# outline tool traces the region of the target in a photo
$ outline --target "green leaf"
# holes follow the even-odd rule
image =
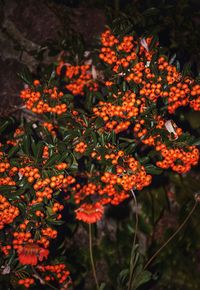
[[[67,148],[66,144],[63,142],[58,142],[57,146],[58,150],[61,155],[66,152]]]
[[[176,53],[170,58],[169,63],[171,66],[173,64],[176,58]]]
[[[75,158],[73,158],[73,162],[71,163],[70,168],[71,170],[76,171],[78,168],[78,164]]]
[[[162,169],[155,166],[156,165],[148,164],[150,165],[145,165],[145,169],[147,173],[152,174],[158,175],[162,173],[164,171]]]
[[[157,15],[161,12],[160,11],[159,9],[155,7],[153,7],[146,9],[143,13],[144,16],[150,16]]]
[[[128,279],[129,269],[123,269],[119,274],[117,280],[118,280],[118,284],[122,286],[124,286],[126,283]]]
[[[5,192],[10,192],[16,190],[16,187],[15,186],[3,185],[1,187],[0,185],[0,190],[1,194],[3,192],[7,193]]]
[[[76,137],[80,136],[79,132],[76,130],[67,130],[66,134],[64,134],[64,138],[63,141],[68,141],[72,140]]]
[[[114,131],[114,129],[111,133],[111,136],[112,144],[115,144],[116,142],[116,135]]]
[[[137,145],[134,143],[130,144],[125,150],[126,154],[129,154],[134,152]]]
[[[30,212],[34,212],[38,210],[43,210],[43,203],[39,203],[32,205],[30,209]]]
[[[104,122],[102,118],[98,117],[95,122],[95,125],[97,129],[102,127],[104,124]]]
[[[90,128],[86,129],[84,133],[84,137],[87,137],[91,135],[92,129],[93,128]]]
[[[102,133],[100,136],[100,144],[103,146],[105,146],[105,135]]]
[[[154,35],[152,40],[151,41],[150,45],[149,46],[149,50],[151,51],[154,47],[155,45],[158,41],[158,36]]]
[[[144,156],[146,157],[139,158],[139,161],[143,164],[144,164],[150,161],[150,160],[149,156]]]
[[[12,147],[10,151],[8,153],[8,158],[10,158],[14,155],[19,151],[19,146],[15,146],[13,147]]]
[[[96,151],[102,156],[103,156],[107,153],[107,149],[103,146],[104,147],[100,147],[96,148]]]
[[[80,117],[82,117],[86,125],[87,128],[88,126],[88,121],[85,115],[84,114]]]
[[[54,154],[56,155],[52,155],[47,161],[44,166],[44,168],[48,167],[54,164],[55,164],[60,160],[61,156],[60,154]]]
[[[0,126],[0,133],[1,133],[6,129],[9,124],[9,121],[7,120],[3,122]]]
[[[56,220],[48,218],[46,219],[47,223],[50,223],[54,225],[61,225],[65,223],[64,221],[60,220]]]
[[[176,61],[176,67],[177,71],[180,71],[180,63],[177,59]]]
[[[106,289],[106,284],[105,283],[101,283],[100,288],[100,290],[102,290]]]
[[[25,68],[24,69],[22,73],[17,73],[18,76],[27,84],[32,85],[32,77],[30,72],[28,68],[27,67]]]
[[[145,284],[151,280],[152,278],[152,274],[148,271],[144,271],[140,273],[136,278],[134,284],[135,284],[134,288],[131,289],[136,289],[140,287],[140,286]]]
[[[19,202],[17,204],[18,209],[19,208],[22,213],[24,213],[26,209],[26,207],[25,203]]]
[[[20,188],[18,189],[10,195],[11,198],[19,196],[23,194],[24,194],[27,189],[30,189],[30,184],[26,184],[28,185],[23,186],[23,188]]]
[[[54,215],[54,213],[52,209],[52,207],[46,206],[46,211],[47,209],[48,216],[50,216]]]
[[[127,85],[125,81],[123,81],[122,85],[122,89],[124,93],[127,89]]]
[[[182,74],[183,78],[187,76],[191,75],[191,64],[192,63],[188,62],[184,65],[182,72]]]
[[[91,134],[92,140],[95,145],[97,144],[97,136],[96,131],[95,133],[92,129]]]
[[[134,143],[135,141],[136,140],[127,138],[121,137],[119,137],[119,140],[121,140],[125,141],[129,143]]]
[[[22,148],[24,152],[25,153],[30,156],[31,154],[31,140],[29,135],[25,134],[23,137],[23,141]]]
[[[35,154],[36,158],[35,159],[36,163],[41,161],[42,156],[43,152],[44,144],[41,140],[37,145],[36,147],[36,151]]]
[[[193,143],[189,145],[198,146],[200,145],[200,138],[196,139],[196,140],[192,142]]]

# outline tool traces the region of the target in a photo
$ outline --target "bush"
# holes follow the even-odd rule
[[[72,236],[80,222],[89,224],[89,257],[81,257],[87,266],[90,258],[97,289],[137,289],[156,280],[155,270],[149,267],[159,253],[182,228],[195,210],[198,200],[198,195],[190,195],[189,202],[191,209],[182,223],[175,232],[155,254],[147,259],[155,240],[155,225],[159,222],[166,205],[174,201],[174,188],[165,187],[164,200],[160,201],[154,189],[160,187],[158,177],[165,186],[165,178],[177,178],[186,176],[193,166],[197,165],[199,157],[198,140],[188,132],[183,132],[177,112],[185,108],[185,112],[192,110],[199,111],[200,89],[198,79],[193,78],[185,71],[181,71],[178,61],[166,55],[155,36],[138,36],[132,33],[116,35],[108,28],[101,36],[101,46],[98,51],[98,57],[89,52],[78,64],[68,62],[65,54],[50,73],[45,73],[43,79],[39,80],[26,75],[21,76],[26,85],[20,94],[26,109],[26,117],[19,121],[12,118],[1,121],[2,141],[1,145],[0,182],[0,206],[1,224],[0,239],[2,256],[1,261],[2,277],[14,290],[18,287],[37,287],[40,283],[43,289],[66,289],[73,287],[80,289],[83,277],[77,273],[76,266],[72,265],[74,254],[69,255],[70,263],[66,256],[68,237]],[[119,253],[123,252],[123,257],[116,264],[117,273],[112,267],[106,271],[111,279],[101,279],[103,283],[99,286],[92,250],[92,224],[102,225],[105,213],[109,219],[113,206],[125,207],[124,223],[126,219],[126,211],[130,210],[131,198],[134,202],[135,224],[134,230],[130,224],[124,224],[117,234],[125,239],[119,247]],[[103,255],[99,249],[99,256],[114,267],[115,252],[116,241],[102,239],[102,247],[105,247]],[[144,192],[152,199],[147,206],[144,199],[139,202],[144,209],[143,214],[137,202]],[[141,240],[142,231],[148,237],[147,248],[142,249]],[[71,279],[70,272],[76,279]],[[131,251],[130,243],[134,244]]]

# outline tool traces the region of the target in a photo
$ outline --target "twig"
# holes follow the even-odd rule
[[[96,284],[96,288],[99,290],[100,290],[100,289],[96,273],[96,269],[95,268],[93,256],[92,243],[92,231],[91,224],[89,224],[89,250],[91,263],[94,279]]]
[[[35,273],[34,277],[40,280],[40,284],[41,282],[41,281],[52,289],[55,290],[57,290],[57,288],[56,288],[52,285],[43,279],[37,272],[34,268],[35,267],[31,267],[33,272]]]
[[[148,267],[155,258],[168,244],[182,229],[187,222],[188,221],[195,210],[197,206],[197,201],[195,201],[195,203],[193,207],[185,219],[180,225],[177,229],[169,238],[161,247],[157,250],[147,262],[144,267],[144,270]]]
[[[136,241],[138,229],[138,224],[139,220],[138,215],[138,211],[137,213],[138,207],[137,200],[135,194],[133,190],[131,190],[131,191],[133,198],[135,206],[135,218],[136,220],[135,225],[135,229],[133,243],[131,251],[131,260],[132,258],[132,254],[134,250],[136,245]],[[131,288],[133,276],[134,268],[134,264],[131,270],[131,262],[132,262],[130,259],[130,274],[128,284],[128,290],[132,289]]]

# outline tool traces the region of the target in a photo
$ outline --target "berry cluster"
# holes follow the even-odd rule
[[[192,165],[197,165],[199,157],[199,150],[193,146],[188,147],[186,152],[183,148],[179,149],[180,148],[172,149],[168,149],[165,144],[161,144],[156,146],[156,150],[161,152],[161,154],[163,158],[163,160],[156,163],[157,166],[163,168],[163,169],[167,169],[171,167],[172,169],[173,170],[179,173],[184,173],[190,170]]]
[[[48,122],[44,122],[42,125],[54,136],[56,135],[55,127],[52,123]]]
[[[84,95],[85,89],[89,89],[91,91],[97,91],[98,87],[98,85],[93,79],[93,77],[91,71],[91,66],[89,65],[83,65],[79,66],[79,65],[74,66],[69,64],[65,64],[62,60],[58,65],[57,70],[57,74],[60,75],[62,70],[65,68],[65,75],[67,82],[66,88],[74,95]]]
[[[46,222],[46,218],[51,217],[56,221],[61,219],[61,211],[65,208],[62,204],[56,200],[59,190],[67,190],[69,185],[75,182],[74,177],[62,174],[54,175],[53,172],[58,171],[65,174],[65,170],[69,165],[65,162],[56,162],[49,172],[49,177],[42,178],[44,171],[42,170],[43,162],[49,158],[49,149],[47,145],[42,148],[43,154],[41,161],[41,166],[36,167],[33,159],[25,154],[17,156],[14,161],[18,163],[18,167],[12,165],[12,159],[10,160],[1,145],[1,160],[0,185],[12,186],[15,185],[15,190],[22,191],[21,184],[25,188],[19,196],[15,192],[16,197],[12,201],[12,205],[4,195],[0,195],[0,217],[1,221],[0,226],[0,230],[7,230],[6,225],[11,224],[16,225],[10,228],[9,233],[2,242],[1,250],[4,258],[9,257],[11,252],[16,254],[19,263],[25,267],[29,265],[35,267],[48,257],[50,243],[52,239],[56,239],[58,232]],[[35,279],[22,279],[19,277],[18,283],[28,288],[35,283]],[[21,220],[14,222],[15,218],[21,214]],[[13,189],[10,193],[12,197]],[[18,203],[22,206],[18,208]],[[22,142],[20,140],[19,147]]]
[[[152,177],[151,176],[146,174],[145,168],[139,164],[139,162],[132,157],[125,156],[123,162],[124,162],[124,166],[117,166],[117,174],[114,174],[109,172],[105,172],[103,176],[101,178],[102,181],[107,184],[108,183],[114,185],[116,184],[121,185],[124,190],[127,191],[134,189],[142,190],[144,186],[148,186],[151,182]]]
[[[10,166],[11,165],[7,162],[0,162],[0,173],[2,173],[6,171]]]
[[[110,30],[107,30],[102,34],[101,39],[102,46],[99,56],[103,61],[111,65],[113,65],[112,70],[117,73],[121,71],[121,69],[127,69],[138,57],[143,58],[145,57],[148,61],[150,61],[154,52],[146,49],[151,43],[152,38],[141,39],[141,45],[132,35],[128,36],[124,36],[121,42],[114,36]],[[133,75],[131,72],[129,75],[130,80],[135,77],[137,77],[136,82],[139,83],[142,75]],[[134,69],[139,68],[138,63]],[[137,72],[132,69],[134,73]],[[135,52],[138,51],[138,53]],[[140,73],[140,68],[139,71]]]
[[[10,204],[9,202],[4,196],[0,195],[0,229],[3,229],[5,225],[12,223],[14,220],[19,214],[20,213],[18,208]]]
[[[85,142],[81,142],[77,144],[76,143],[75,150],[74,148],[75,152],[81,153],[81,154],[85,152],[87,148],[87,144],[83,143]]]
[[[131,118],[136,117],[139,113],[139,108],[138,108],[141,103],[141,101],[140,100],[136,101],[136,94],[130,91],[128,91],[123,94],[120,91],[117,96],[113,96],[118,104],[113,103],[109,102],[99,102],[98,107],[94,108],[93,111],[95,115],[102,118],[105,122],[105,129],[110,130],[114,130],[116,134],[117,133],[124,131],[130,126],[131,122],[130,123]],[[120,100],[121,104],[119,103],[118,99]]]
[[[27,109],[32,111],[32,112],[37,114],[52,113],[59,115],[64,114],[67,110],[67,105],[62,101],[63,97],[63,92],[58,92],[58,90],[55,86],[51,89],[47,88],[43,89],[37,86],[38,87],[31,87],[33,88],[28,87],[21,91],[20,96],[24,101]]]
[[[23,285],[27,288],[31,288],[29,287],[35,283],[35,280],[32,278],[26,278],[24,279],[20,279],[18,282],[19,285]]]
[[[101,41],[102,45],[101,52],[99,56],[102,60],[112,66],[112,70],[129,83],[130,88],[134,86],[136,91],[137,96],[136,101],[138,100],[144,102],[144,106],[148,108],[148,101],[151,101],[155,103],[161,98],[167,103],[169,113],[173,114],[178,107],[189,105],[196,110],[199,110],[199,84],[196,84],[195,81],[188,77],[184,78],[174,65],[170,64],[170,61],[164,56],[158,56],[159,52],[158,43],[153,48],[151,47],[152,37],[146,38],[138,38],[131,36],[124,36],[121,42],[108,29],[102,36]],[[107,111],[106,109],[105,111],[106,105],[104,102],[103,118],[109,115],[110,107],[113,104],[109,102]],[[114,82],[106,81],[104,85],[113,87]],[[119,101],[124,94],[120,91],[117,96],[118,97]],[[116,96],[113,96],[113,101],[117,101],[116,100]],[[124,108],[120,108],[121,114]],[[154,61],[151,61],[154,56]]]
[[[32,183],[39,178],[40,178],[39,170],[36,168],[31,167],[33,166],[28,166],[24,167],[23,169],[23,167],[19,169],[19,175],[20,173],[22,177],[23,176],[27,177],[28,182],[31,183]]]
[[[45,275],[44,280],[47,281],[54,281],[55,279],[55,277],[58,281],[58,283],[66,287],[63,289],[67,289],[68,287],[71,283],[70,277],[70,273],[66,267],[66,265],[64,264],[56,264],[54,265],[39,265],[38,268],[39,271],[46,274]]]

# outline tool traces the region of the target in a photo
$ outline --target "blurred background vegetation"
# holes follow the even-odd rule
[[[75,0],[0,0],[1,5],[0,14],[0,43],[2,50],[0,61],[0,83],[1,115],[7,116],[13,114],[20,105],[18,94],[23,85],[16,73],[28,70],[36,76],[41,75],[46,67],[55,62],[63,51],[71,52],[70,56],[82,55],[85,50],[92,51],[98,46],[99,36],[104,29],[105,25],[111,25],[119,30],[125,27],[135,31],[139,34],[157,34],[161,45],[172,56],[176,53],[176,59],[180,62],[180,66],[190,71],[193,76],[198,77],[200,72],[200,4],[199,0],[129,0],[87,0],[83,1]],[[194,194],[199,192],[200,175],[197,168],[188,174],[180,176],[174,173],[167,172],[162,176],[157,176],[151,186],[141,192],[137,198],[139,206],[135,208],[133,202],[127,202],[116,208],[108,208],[104,220],[98,224],[95,230],[95,254],[98,277],[100,281],[105,281],[107,290],[116,289],[115,285],[119,272],[128,265],[134,231],[134,213],[137,209],[139,216],[139,242],[142,252],[150,256],[170,236],[192,207]],[[151,269],[154,274],[154,281],[142,287],[141,290],[185,290],[200,289],[200,243],[199,210],[197,210],[188,224],[178,236],[160,255],[156,262],[152,264]],[[61,228],[61,232],[67,233],[60,251],[65,251],[72,274],[75,289],[94,289],[92,274],[89,270],[88,243],[87,228],[82,225],[78,226],[72,218],[71,209],[67,208],[66,219],[70,222]],[[181,109],[177,111],[176,122],[186,131],[190,129],[195,136],[199,136],[199,113],[191,112],[186,109]]]

